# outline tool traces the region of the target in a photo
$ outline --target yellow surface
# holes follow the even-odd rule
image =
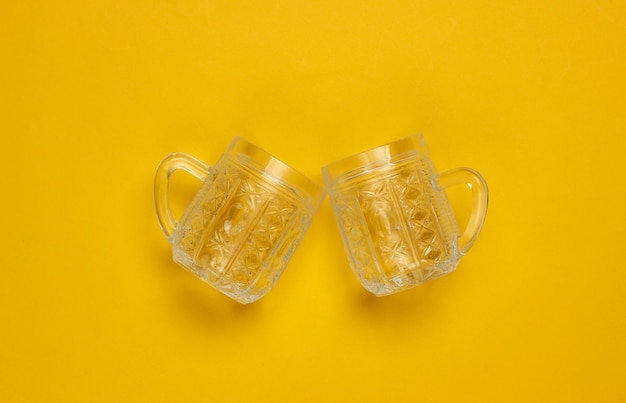
[[[624,260],[626,116],[626,8],[620,1],[452,2],[350,2],[157,0],[153,1],[7,2],[0,7],[0,97],[2,245],[0,256],[0,401],[325,401],[625,401],[626,364],[626,264]],[[342,157],[417,132],[425,133],[439,171],[463,165],[483,172],[490,186],[490,211],[481,237],[453,274],[399,295],[378,299],[363,291],[349,269],[327,200],[284,275],[270,294],[254,305],[238,306],[173,263],[168,244],[157,225],[152,200],[152,177],[159,159],[173,151],[187,151],[212,164],[235,135],[244,136],[319,181],[319,167]],[[197,183],[180,173],[172,189],[178,206],[184,206]]]

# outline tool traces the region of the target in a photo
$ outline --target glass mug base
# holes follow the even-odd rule
[[[445,265],[436,265],[425,268],[406,269],[403,273],[390,277],[385,277],[372,281],[377,276],[370,273],[366,274],[358,274],[359,279],[365,289],[375,295],[380,297],[390,295],[400,291],[409,289],[430,281],[434,280],[452,272],[456,269],[457,264],[449,264]]]

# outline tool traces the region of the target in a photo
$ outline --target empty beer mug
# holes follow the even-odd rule
[[[449,273],[455,269],[460,259],[471,247],[479,234],[486,215],[488,194],[486,182],[478,172],[467,168],[458,168],[438,175],[431,161],[424,138],[418,135],[402,139],[359,154],[329,165],[322,169],[327,190],[340,230],[351,267],[367,290],[378,296],[383,296],[407,289]],[[468,224],[461,235],[445,191],[448,187],[463,184],[471,188],[473,204]]]
[[[164,234],[173,246],[173,257],[176,262],[221,292],[241,303],[254,302],[270,291],[284,270],[310,223],[323,198],[323,190],[303,175],[271,155],[241,138],[236,138],[214,166],[210,167],[192,156],[182,153],[175,153],[168,156],[161,162],[156,171],[154,192],[157,217]],[[168,192],[169,178],[172,172],[179,169],[187,172],[204,182],[178,223],[174,220],[169,207]]]

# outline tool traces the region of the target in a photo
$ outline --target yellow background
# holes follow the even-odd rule
[[[623,401],[626,352],[625,188],[626,116],[626,7],[619,1],[450,2],[446,1],[245,1],[158,0],[150,1],[45,2],[17,1],[0,5],[0,97],[2,249],[0,255],[0,401]],[[235,135],[242,135],[318,181],[320,167],[339,158],[417,132],[426,134],[438,171],[466,165],[481,171],[490,185],[490,206],[483,234],[453,274],[401,294],[379,299],[365,293],[349,269],[329,204],[324,203],[281,280],[267,297],[250,306],[238,306],[173,263],[170,248],[156,222],[152,198],[153,173],[159,160],[170,152],[185,151],[213,164]],[[178,215],[197,187],[195,180],[176,174],[171,194]],[[460,192],[454,204],[462,211],[465,194]]]

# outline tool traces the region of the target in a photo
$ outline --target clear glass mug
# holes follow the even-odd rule
[[[166,237],[173,246],[173,257],[176,262],[221,292],[243,304],[254,302],[269,292],[284,270],[307,229],[324,196],[323,190],[317,185],[300,173],[261,149],[241,138],[236,138],[215,165],[211,168],[191,155],[180,153],[170,154],[161,161],[155,175],[154,197],[158,221]],[[202,180],[203,184],[177,223],[169,209],[168,188],[170,175],[177,170],[183,170]]]
[[[485,218],[488,201],[487,183],[477,171],[467,168],[458,168],[438,175],[431,161],[425,140],[420,134],[393,142],[328,165],[322,169],[327,191],[337,220],[351,267],[367,290],[378,296],[383,296],[407,289],[449,273],[455,269],[460,259],[472,246],[479,234]],[[468,224],[461,235],[444,189],[456,185],[466,185],[471,187],[473,204]]]

